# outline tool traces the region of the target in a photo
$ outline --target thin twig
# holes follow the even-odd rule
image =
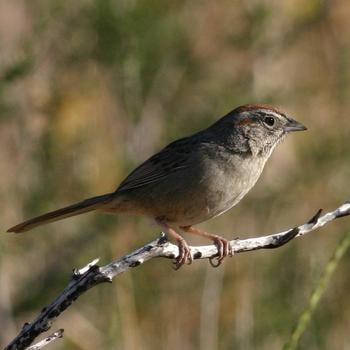
[[[167,241],[166,236],[162,233],[158,238],[129,254],[102,267],[97,265],[99,259],[96,259],[79,270],[75,270],[71,280],[66,287],[52,303],[43,309],[38,317],[31,323],[26,323],[19,334],[4,350],[19,350],[26,349],[35,339],[40,334],[50,329],[52,322],[81,295],[89,289],[103,282],[111,282],[114,277],[132,268],[136,267],[153,258],[160,257],[174,259],[178,256],[179,251],[177,246]],[[345,216],[350,215],[350,201],[348,201],[338,208],[321,216],[321,209],[305,224],[276,234],[254,238],[232,240],[230,243],[234,253],[241,253],[261,249],[268,249],[277,248],[287,243],[295,237],[300,237],[317,229],[338,218]],[[217,249],[215,245],[203,246],[190,247],[192,255],[194,259],[208,259],[217,256]]]
[[[58,338],[62,338],[64,330],[63,329],[59,329],[46,338],[39,342],[26,349],[29,350],[37,350],[41,349],[50,343],[58,339]]]

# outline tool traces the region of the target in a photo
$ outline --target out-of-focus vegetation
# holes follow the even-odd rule
[[[337,206],[350,197],[350,117],[350,2],[346,0],[327,1],[315,0],[257,1],[65,0],[38,1],[2,0],[0,6],[0,231],[21,220],[90,196],[112,191],[134,166],[170,141],[204,127],[238,105],[249,102],[265,102],[277,105],[309,127],[310,131],[289,137],[274,154],[257,186],[235,209],[201,226],[206,229],[230,237],[243,237],[269,233],[303,223],[320,207],[327,209]],[[218,269],[209,268],[207,262],[201,261],[174,273],[169,261],[153,261],[120,277],[115,283],[92,289],[63,315],[54,326],[66,328],[64,339],[53,344],[51,349],[202,349],[282,349],[337,243],[350,228],[350,219],[344,219],[276,251],[264,251],[238,255]],[[74,218],[21,235],[2,234],[0,240],[0,346],[4,346],[17,332],[25,321],[31,320],[64,286],[73,267],[80,267],[99,255],[104,263],[144,244],[158,233],[158,228],[143,217],[112,216],[95,213]],[[349,278],[350,258],[348,253],[341,262],[301,341],[300,349],[346,349],[350,347]]]

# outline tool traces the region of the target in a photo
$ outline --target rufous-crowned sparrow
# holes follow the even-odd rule
[[[187,262],[191,262],[192,258],[188,244],[179,233],[183,231],[207,237],[217,245],[218,250],[216,266],[220,264],[221,260],[228,255],[232,256],[232,249],[228,241],[220,236],[211,234],[195,228],[193,226],[223,213],[238,203],[255,184],[274,148],[289,132],[307,130],[304,126],[271,106],[263,105],[245,105],[235,109],[207,128],[192,135],[173,142],[151,157],[130,173],[114,192],[90,198],[75,204],[48,213],[26,221],[11,228],[7,231],[17,233],[27,231],[37,226],[94,210],[115,213],[132,213],[141,214],[152,218],[161,226],[162,230],[176,240],[179,248],[179,255],[175,263],[177,269]]]

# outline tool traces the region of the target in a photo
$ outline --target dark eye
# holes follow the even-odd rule
[[[269,126],[272,127],[275,123],[275,119],[272,117],[265,117],[264,119],[264,123]]]

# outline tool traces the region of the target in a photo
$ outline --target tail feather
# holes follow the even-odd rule
[[[73,216],[77,215],[97,209],[102,207],[106,204],[110,202],[112,198],[112,193],[101,195],[102,196],[93,197],[72,205],[50,212],[28,220],[13,227],[7,230],[7,232],[11,232],[18,233],[28,231],[38,226],[64,219]]]

